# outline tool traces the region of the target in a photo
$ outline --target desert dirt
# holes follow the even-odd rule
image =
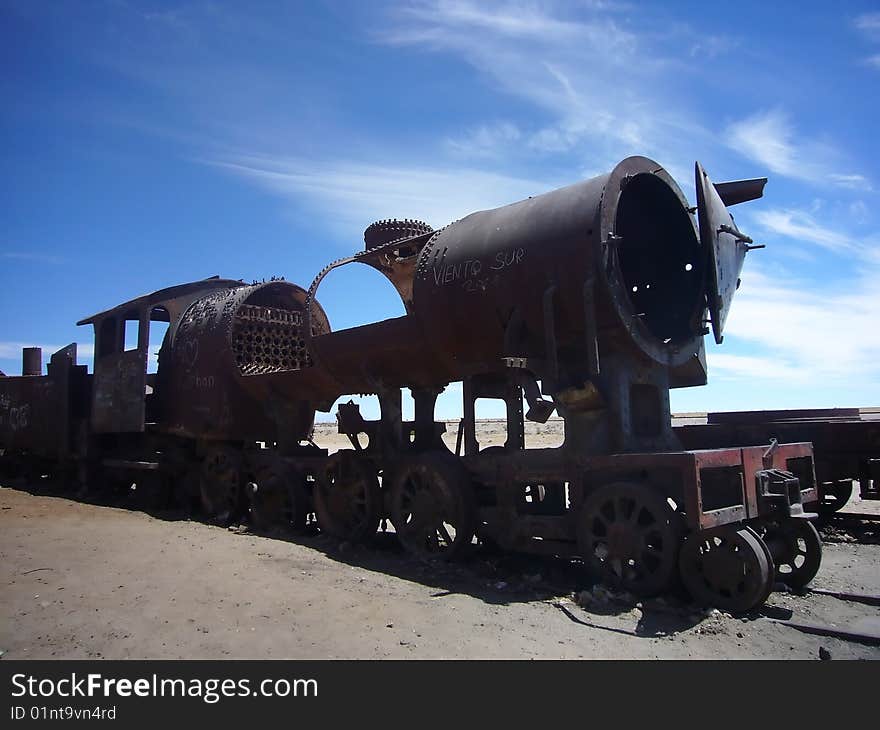
[[[397,546],[393,534],[379,534],[370,546],[350,546],[321,535],[270,537],[189,520],[173,514],[150,514],[134,509],[75,501],[40,489],[0,488],[0,650],[3,658],[771,658],[820,659],[880,658],[878,642],[806,634],[779,621],[821,624],[845,630],[877,630],[879,607],[809,591],[802,595],[775,591],[763,608],[744,617],[698,609],[676,594],[642,602],[598,587],[576,561],[501,554],[480,549],[463,564],[435,565],[411,559]],[[811,588],[880,596],[880,533],[870,525],[854,532],[838,526],[823,529],[825,559]],[[499,422],[486,422],[479,431],[482,445],[502,442],[504,428]],[[553,426],[527,436],[529,446],[551,445],[562,439]],[[344,444],[331,427],[318,427],[318,443],[335,450]]]

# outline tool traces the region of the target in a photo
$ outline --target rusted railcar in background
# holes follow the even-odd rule
[[[660,164],[633,156],[602,176],[493,210],[474,213],[437,231],[419,221],[380,221],[365,230],[365,249],[322,270],[307,289],[282,280],[253,285],[215,278],[157,291],[80,321],[95,329],[94,373],[76,364],[75,347],[53,355],[48,374],[0,378],[0,432],[6,466],[53,458],[83,483],[104,483],[115,474],[178,499],[197,501],[208,516],[222,521],[248,514],[255,524],[300,527],[313,512],[321,529],[345,541],[367,540],[387,520],[410,553],[427,558],[458,558],[477,541],[490,541],[506,549],[582,557],[593,571],[615,586],[645,595],[662,591],[679,576],[697,600],[741,612],[763,603],[778,578],[800,588],[816,574],[822,546],[805,506],[819,499],[810,443],[721,444],[713,449],[686,450],[671,425],[669,390],[706,384],[704,337],[711,330],[719,343],[751,240],[739,231],[727,207],[761,197],[766,179],[714,184],[697,163],[695,207]],[[331,270],[359,262],[384,273],[401,296],[404,316],[335,332],[318,302],[319,286]],[[314,415],[348,394],[376,394],[382,416],[367,421],[353,402],[339,406],[338,427],[353,447],[330,454],[310,441]],[[503,446],[480,448],[474,404],[480,398],[498,399],[506,406],[507,439]],[[462,417],[454,450],[445,447],[434,409],[438,394],[457,381],[463,385]],[[544,423],[555,409],[566,424],[564,444],[554,449],[525,449],[524,419]],[[152,322],[168,323],[154,375],[146,372]],[[402,418],[402,388],[410,388],[416,406],[412,422]],[[125,347],[124,322],[138,322],[137,342]],[[23,425],[19,414],[26,405],[42,416]]]
[[[721,445],[751,446],[772,441],[810,441],[814,449],[820,512],[830,514],[840,510],[851,499],[856,479],[859,484],[859,493],[862,500],[880,500],[880,409],[833,408],[829,409],[813,409],[708,413],[705,424],[700,423],[677,426],[675,431],[685,447],[691,449],[716,448]]]

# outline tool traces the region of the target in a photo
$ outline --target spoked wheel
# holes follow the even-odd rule
[[[694,599],[700,603],[736,613],[746,612],[762,604],[772,592],[775,570],[770,552],[755,532],[749,527],[726,526],[709,532],[697,533],[688,536],[682,546],[679,561],[680,570],[683,583]]]
[[[578,546],[590,569],[610,585],[640,595],[656,594],[666,588],[674,577],[681,537],[678,516],[668,501],[651,486],[629,483],[614,483],[599,487],[587,497],[581,510],[578,527]]]
[[[424,454],[403,463],[396,468],[391,478],[391,519],[400,542],[407,551],[419,558],[453,560],[462,556],[472,543],[476,527],[476,513],[472,488],[468,474],[458,462],[441,454]]]
[[[305,529],[308,514],[311,509],[303,478],[296,470],[282,463],[265,464],[258,468],[253,481],[248,485],[247,494],[249,501],[251,522],[257,529],[266,530],[278,527],[288,527],[298,532]]]
[[[241,455],[235,448],[218,446],[211,449],[203,460],[199,476],[200,499],[202,508],[209,517],[219,521],[227,521],[237,517],[241,510],[243,497],[241,481]]]
[[[822,556],[822,544],[820,536],[812,523],[805,519],[785,519],[778,522],[769,524],[766,528],[763,537],[773,556],[776,570],[776,580],[783,583],[796,590],[802,589],[814,578],[820,567]]]
[[[852,495],[853,489],[853,479],[843,479],[830,482],[823,483],[820,488],[821,497],[818,506],[819,511],[824,515],[830,515],[838,511],[848,502]]]
[[[376,534],[381,516],[381,494],[376,473],[372,465],[350,451],[339,451],[331,458],[326,468],[315,475],[314,504],[318,524],[322,531],[347,542],[360,542]]]

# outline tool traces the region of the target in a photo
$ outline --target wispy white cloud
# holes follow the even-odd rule
[[[457,30],[461,32],[476,31],[517,39],[533,39],[547,46],[572,40],[597,45],[606,50],[617,50],[623,47],[631,47],[634,36],[610,22],[574,21],[555,17],[536,3],[511,2],[499,3],[478,3],[467,0],[431,0],[400,7],[399,16],[410,23],[389,30],[384,36],[389,41],[398,43],[433,42],[446,47],[454,41],[446,32]],[[613,4],[597,3],[591,5],[594,11],[613,10]]]
[[[25,261],[55,265],[59,265],[64,263],[65,259],[57,255],[45,253],[29,251],[8,251],[4,252],[0,252],[0,258],[11,260]]]
[[[711,360],[720,367],[744,376],[763,373],[770,378],[791,378],[793,382],[820,385],[824,382],[851,383],[859,377],[874,383],[880,376],[880,330],[877,326],[878,310],[875,282],[880,274],[880,260],[869,263],[844,283],[839,280],[825,283],[768,276],[752,270],[738,294],[725,328],[731,342],[748,343],[758,351],[754,358],[720,359],[715,354]]]
[[[781,361],[778,356],[748,356],[714,352],[709,352],[707,356],[707,363],[713,379],[716,375],[722,377],[730,377],[738,379],[776,380],[801,384],[809,378],[807,372],[792,363]]]
[[[836,229],[832,229],[817,222],[811,213],[796,209],[770,209],[754,212],[751,217],[760,225],[769,232],[802,242],[812,243],[833,252],[861,252],[864,248],[850,236]]]
[[[211,162],[234,174],[248,178],[290,202],[321,213],[350,233],[362,230],[369,221],[385,218],[417,218],[439,227],[478,209],[496,207],[553,189],[557,184],[465,168],[447,167],[391,166],[339,161],[318,161],[251,156]]]
[[[840,153],[829,144],[798,137],[788,117],[782,110],[777,108],[758,112],[729,126],[724,134],[727,144],[742,155],[767,167],[770,171],[792,178],[815,183],[831,183],[837,186],[853,189],[870,189],[870,183],[864,175],[851,172],[841,172],[836,168]]]
[[[848,215],[853,222],[857,224],[866,224],[870,219],[870,214],[869,209],[863,200],[856,200],[849,204],[848,209]]]
[[[839,187],[868,192],[872,190],[871,184],[866,176],[858,174],[850,174],[828,173],[829,180]]]
[[[647,33],[638,32],[628,18],[619,17],[620,7],[598,2],[579,9],[577,20],[571,19],[572,5],[530,2],[475,3],[468,0],[435,0],[409,5],[398,10],[376,38],[386,44],[415,46],[460,57],[484,75],[496,88],[537,108],[549,121],[507,140],[512,153],[551,154],[583,149],[592,161],[613,162],[636,152],[655,156],[667,163],[684,140],[707,139],[708,135],[664,82],[671,62]]]
[[[492,124],[481,125],[468,131],[460,137],[447,139],[446,146],[454,155],[461,155],[465,157],[479,157],[496,158],[503,154],[506,148],[511,144],[521,139],[522,133],[516,124],[505,121]]]
[[[698,57],[702,60],[713,59],[730,52],[740,46],[742,42],[740,38],[715,34],[710,34],[699,38],[691,47],[690,51],[690,55],[693,59]]]
[[[880,12],[863,13],[854,19],[854,27],[871,39],[876,40],[880,40]]]
[[[865,37],[871,41],[880,42],[880,12],[872,12],[859,15],[854,19],[853,24],[856,29]],[[862,59],[864,64],[876,69],[880,70],[880,54],[875,54]]]

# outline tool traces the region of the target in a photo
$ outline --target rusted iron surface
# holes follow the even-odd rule
[[[42,350],[38,347],[25,347],[22,351],[22,376],[40,376],[42,373]]]
[[[698,161],[695,168],[696,179],[697,204],[700,221],[700,231],[701,243],[708,255],[709,261],[708,271],[709,285],[706,295],[715,342],[720,344],[723,338],[722,331],[729,312],[732,299],[740,284],[740,273],[752,240],[739,231],[722,198]]]
[[[78,426],[86,419],[90,383],[84,366],[78,366],[76,360],[76,344],[71,344],[52,355],[48,368],[48,374],[44,376],[8,376],[0,380],[0,446],[11,451],[20,451],[47,457],[65,458],[74,454],[78,446],[76,442]]]
[[[213,291],[195,300],[168,329],[168,346],[161,351],[157,390],[164,428],[181,435],[217,439],[250,439],[276,441],[283,431],[298,440],[306,437],[311,426],[314,408],[308,389],[297,380],[278,377],[312,372],[312,358],[306,347],[302,309],[306,294],[300,287],[281,280],[262,284],[236,286]],[[328,327],[326,318],[318,308],[319,316],[313,318],[312,327],[319,331]]]
[[[144,431],[145,421],[146,368],[146,352],[135,351],[130,352],[114,353],[101,358],[96,364],[93,409],[93,430],[98,433],[118,433]]]
[[[78,325],[93,324],[95,336],[94,381],[92,411],[92,430],[96,433],[137,433],[146,430],[147,368],[150,321],[160,315],[164,321],[177,321],[186,307],[193,301],[207,292],[229,287],[241,283],[215,278],[172,287],[133,299],[118,306],[79,321]],[[138,322],[138,341],[132,349],[126,349],[125,330],[127,321]]]
[[[713,425],[724,424],[777,423],[802,422],[821,423],[830,421],[851,420],[861,420],[861,413],[859,408],[831,408],[827,409],[805,409],[783,410],[714,412],[706,414],[706,422]]]

